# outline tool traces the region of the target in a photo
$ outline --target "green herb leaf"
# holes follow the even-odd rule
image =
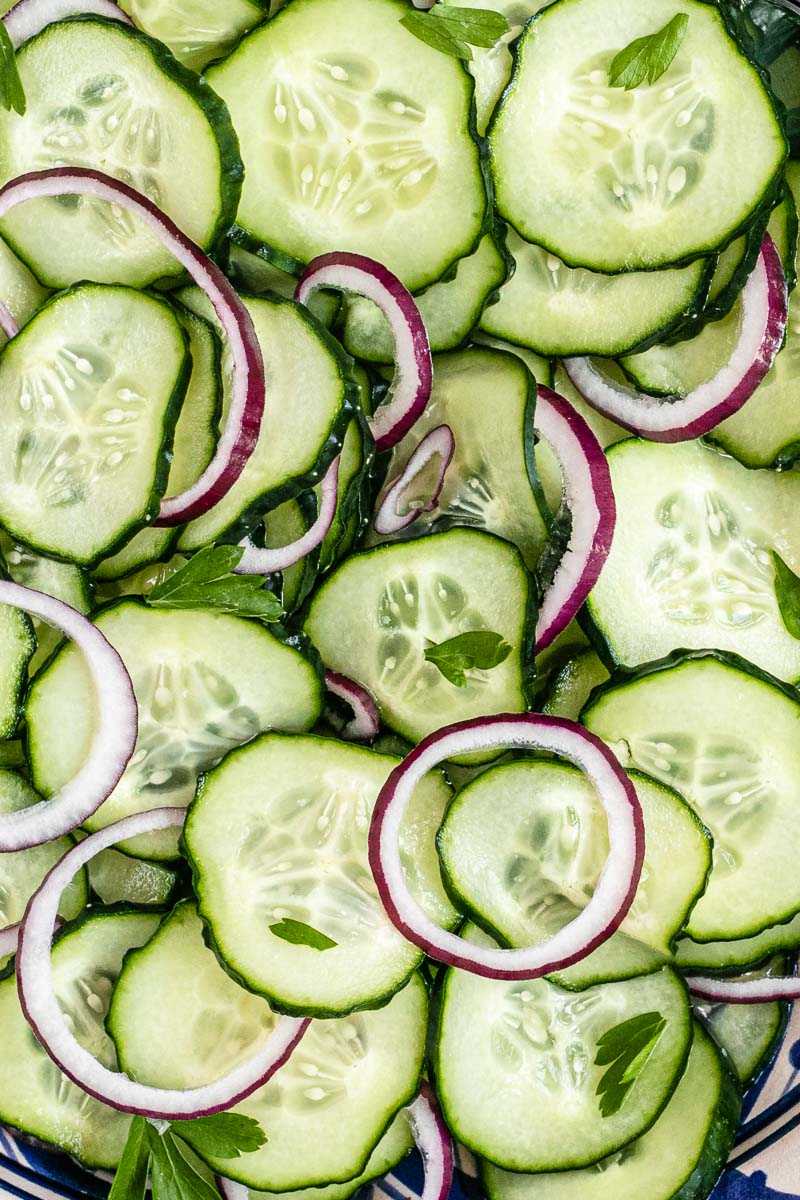
[[[153,1200],[220,1200],[219,1193],[214,1185],[201,1176],[193,1164],[188,1161],[180,1147],[180,1143],[169,1130],[160,1135],[153,1126],[148,1124],[147,1132],[152,1158],[151,1180],[153,1191]]]
[[[303,922],[288,918],[283,918],[279,923],[269,926],[270,930],[274,935],[291,944],[307,946],[318,951],[323,951],[336,947],[337,943],[321,932]]]
[[[129,1133],[120,1163],[115,1176],[108,1200],[145,1200],[151,1153],[147,1132],[147,1124],[142,1117],[133,1117]]]
[[[505,34],[509,32],[510,26],[505,17],[495,12],[477,9],[436,4],[431,10],[413,12],[401,19],[401,24],[420,40],[445,54],[470,62],[473,56],[470,46],[490,48]]]
[[[775,569],[775,589],[777,602],[784,625],[790,634],[796,639],[800,639],[800,580],[777,553],[773,551],[772,556]]]
[[[462,634],[427,649],[424,655],[426,661],[433,663],[448,681],[458,687],[465,687],[467,683],[465,672],[472,669],[489,670],[499,665],[506,660],[511,652],[511,646],[497,633],[490,631],[475,631]]]
[[[205,547],[182,568],[153,589],[148,598],[149,604],[155,607],[190,609],[200,609],[256,617],[269,622],[277,621],[283,614],[282,606],[274,594],[263,589],[264,580],[262,576],[232,574],[242,557],[243,549],[237,546]]]
[[[608,76],[610,86],[633,90],[644,82],[651,86],[666,72],[676,56],[685,37],[689,19],[687,14],[679,13],[666,25],[655,33],[635,40],[616,55],[611,64]]]
[[[4,24],[0,20],[0,105],[7,110],[13,110],[20,115],[24,115],[27,107],[25,94],[18,70],[14,48]]]
[[[649,1012],[630,1019],[607,1031],[598,1041],[595,1065],[609,1067],[600,1080],[596,1090],[600,1100],[601,1117],[609,1117],[619,1112],[627,1096],[651,1056],[667,1025],[667,1021],[657,1012]]]
[[[208,1157],[216,1159],[234,1159],[246,1154],[255,1152],[268,1141],[260,1125],[252,1118],[236,1113],[220,1113],[215,1115],[192,1120],[172,1122],[170,1128],[173,1134],[183,1140],[203,1158]]]

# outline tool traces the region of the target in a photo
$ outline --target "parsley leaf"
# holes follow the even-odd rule
[[[649,1012],[630,1019],[608,1030],[598,1041],[595,1065],[609,1067],[600,1080],[596,1090],[600,1100],[601,1117],[609,1117],[619,1112],[627,1096],[651,1056],[667,1025],[666,1019],[658,1012]]]
[[[255,575],[236,575],[232,573],[242,557],[243,549],[237,546],[205,547],[183,567],[154,588],[147,599],[153,607],[192,609],[204,609],[243,616],[257,617],[269,622],[277,621],[283,614],[282,606],[276,596],[263,589],[264,577]]]
[[[784,625],[790,634],[796,639],[800,639],[800,580],[777,553],[773,551],[772,556],[775,569],[775,589],[777,602]]]
[[[611,64],[608,75],[610,86],[633,90],[644,82],[651,86],[666,72],[676,56],[685,37],[689,18],[685,13],[679,13],[666,25],[655,33],[635,40],[616,55]]]
[[[151,1179],[153,1191],[153,1200],[219,1200],[219,1193],[214,1185],[203,1178],[183,1154],[179,1141],[168,1130],[161,1135],[152,1125],[148,1125],[147,1134],[152,1156],[152,1168]]]
[[[490,631],[473,631],[459,635],[427,649],[424,655],[426,661],[433,663],[447,680],[456,687],[462,688],[467,686],[466,671],[473,669],[489,670],[499,665],[506,660],[511,652],[511,646],[497,633]]]
[[[241,1114],[224,1112],[215,1115],[186,1121],[172,1121],[170,1128],[173,1134],[181,1138],[200,1156],[218,1159],[233,1159],[245,1154],[254,1152],[266,1143],[267,1139],[261,1127],[254,1119]]]
[[[4,24],[0,20],[0,106],[7,110],[12,110],[23,116],[27,107],[25,94],[18,70],[14,48]]]
[[[321,932],[303,922],[288,918],[283,918],[279,923],[269,926],[270,930],[274,935],[291,944],[302,945],[321,951],[336,947],[338,944]]]
[[[134,1116],[122,1157],[109,1195],[108,1200],[145,1200],[151,1153],[145,1119]]]
[[[402,18],[400,23],[420,40],[445,54],[468,61],[473,59],[471,46],[490,48],[504,35],[510,31],[510,25],[502,14],[485,10],[437,4],[429,11],[415,11]]]

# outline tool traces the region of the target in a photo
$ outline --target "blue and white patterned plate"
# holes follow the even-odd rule
[[[714,1192],[712,1200],[800,1200],[800,1004],[794,1012],[781,1047],[771,1068],[747,1094],[739,1140],[728,1169]],[[105,1200],[109,1183],[80,1169],[63,1155],[27,1146],[0,1128],[0,1196],[20,1197],[24,1200]],[[366,1188],[363,1200],[417,1200],[421,1192],[422,1172],[418,1156],[412,1155],[379,1183]],[[451,1200],[481,1200],[471,1156],[461,1151],[457,1177]]]

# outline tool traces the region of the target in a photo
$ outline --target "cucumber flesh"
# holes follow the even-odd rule
[[[193,70],[200,71],[211,61],[222,57],[229,52],[243,34],[265,18],[265,13],[261,5],[250,0],[226,0],[223,7],[215,0],[120,0],[120,7],[133,18],[138,27],[167,46],[181,63]]]
[[[557,675],[550,685],[547,698],[542,709],[546,714],[577,721],[594,688],[610,679],[609,671],[593,649],[588,649],[570,659]]]
[[[140,906],[165,906],[176,888],[178,877],[175,871],[161,865],[134,858],[113,849],[109,849],[96,854],[87,867],[91,890],[104,905],[123,903]]]
[[[232,243],[229,249],[229,266],[231,278],[240,291],[257,296],[272,293],[287,299],[293,299],[298,281],[296,275],[281,269],[262,254],[251,253]],[[325,328],[331,328],[339,313],[342,303],[341,293],[320,289],[312,294],[306,306]]]
[[[745,968],[760,964],[777,953],[797,950],[800,946],[800,914],[796,914],[786,923],[772,926],[750,937],[724,941],[700,943],[685,935],[678,942],[676,948],[676,962],[679,968],[704,972],[713,971],[729,972],[737,968]]]
[[[709,1029],[719,1045],[723,1047],[742,1087],[747,1087],[770,1060],[785,1029],[789,1008],[785,1003],[768,1003],[748,1005],[732,1005],[695,1002],[695,1009],[705,1020]],[[761,978],[771,975],[786,976],[788,964],[786,958],[779,958],[763,969],[744,974],[741,979]]]

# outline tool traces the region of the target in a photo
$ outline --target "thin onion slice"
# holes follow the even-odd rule
[[[567,967],[584,958],[618,929],[633,901],[640,878],[644,853],[644,829],[641,807],[632,784],[604,742],[571,721],[535,714],[509,714],[473,719],[446,727],[426,737],[392,772],[377,798],[369,834],[369,861],[384,908],[395,926],[406,938],[436,960],[483,977],[510,980],[536,978]],[[594,785],[608,820],[609,852],[592,897],[578,916],[549,940],[529,948],[511,950],[474,946],[440,927],[423,912],[408,887],[400,856],[399,833],[414,788],[431,769],[453,757],[500,748],[541,751],[565,758],[583,771]]]
[[[258,548],[249,537],[239,543],[244,549],[243,557],[234,569],[237,574],[268,574],[288,569],[320,545],[329,531],[335,516],[338,499],[338,482],[341,457],[337,456],[331,465],[322,481],[318,517],[302,537],[286,546],[275,548]]]
[[[769,235],[765,235],[757,263],[742,292],[742,320],[738,341],[725,365],[709,380],[701,384],[683,397],[657,397],[634,389],[604,376],[590,357],[564,359],[564,366],[571,381],[587,402],[599,412],[628,430],[655,441],[676,442],[693,439],[708,432],[741,408],[754,392],[771,367],[783,343],[787,320],[787,286],[779,253]]]
[[[435,1093],[427,1081],[422,1081],[419,1096],[405,1109],[418,1150],[422,1158],[424,1167],[424,1186],[419,1200],[447,1200],[453,1182],[454,1166],[454,1154],[452,1138],[444,1121]]]
[[[75,167],[61,167],[21,175],[0,188],[0,218],[27,200],[65,195],[89,196],[110,202],[136,215],[175,257],[209,298],[228,340],[233,365],[230,409],[213,458],[199,479],[180,495],[163,499],[156,524],[171,526],[181,524],[203,515],[222,499],[241,474],[257,443],[265,405],[265,380],[262,353],[251,318],[245,306],[219,267],[160,210],[148,199],[117,179],[94,170]]]
[[[20,331],[20,327],[10,310],[4,302],[0,301],[0,329],[9,340],[16,336]]]
[[[409,458],[399,476],[388,486],[379,502],[374,522],[375,531],[382,535],[391,535],[404,529],[416,521],[421,514],[433,511],[438,505],[448,469],[455,451],[455,440],[451,427],[443,424],[434,428],[420,441]],[[430,494],[424,501],[415,504],[408,500],[408,494],[423,471],[438,459],[437,471]],[[406,512],[402,511],[405,504]]]
[[[352,708],[354,717],[337,731],[343,739],[356,741],[370,741],[376,737],[380,728],[380,717],[377,705],[373,697],[362,685],[347,677],[331,670],[326,670],[324,677],[325,687],[332,694],[342,700]]]
[[[55,995],[51,959],[51,944],[62,894],[77,874],[96,854],[123,840],[184,824],[185,811],[170,808],[154,810],[130,816],[90,836],[69,850],[52,870],[31,899],[22,922],[16,965],[17,982],[22,1010],[38,1041],[63,1073],[89,1095],[120,1111],[160,1120],[190,1119],[225,1111],[260,1088],[288,1058],[308,1026],[309,1020],[282,1016],[265,1046],[254,1056],[221,1079],[203,1087],[184,1090],[163,1089],[146,1086],[105,1067],[81,1046],[70,1030]]]
[[[85,822],[109,796],[119,781],[134,750],[138,731],[138,709],[130,677],[118,652],[90,620],[62,601],[9,581],[0,580],[0,603],[8,604],[42,620],[71,639],[83,654],[93,684],[95,730],[86,760],[76,775],[51,798],[15,812],[0,814],[0,853],[22,850],[59,838]]]
[[[611,548],[616,519],[616,509],[609,466],[602,448],[587,422],[564,398],[545,387],[539,387],[535,415],[535,427],[554,452],[562,472],[564,501],[571,517],[571,531],[568,545],[542,601],[536,631],[536,653],[542,652],[561,633],[578,613],[598,579]]]
[[[397,277],[381,264],[365,256],[347,252],[333,252],[316,257],[303,272],[295,292],[295,300],[306,305],[313,293],[322,288],[330,288],[365,297],[377,306],[389,322],[395,349],[395,372],[385,401],[369,420],[378,451],[387,450],[399,442],[423,412],[429,400],[433,379],[432,359],[427,331],[414,299]]]
[[[729,1004],[750,1004],[800,1000],[800,978],[795,976],[774,978],[766,977],[756,979],[736,980],[695,976],[687,976],[686,981],[692,994],[701,999],[713,1002]]]
[[[2,19],[14,48],[18,49],[23,43],[37,34],[48,25],[68,18],[89,14],[96,15],[131,25],[133,23],[128,16],[113,0],[20,0]]]

